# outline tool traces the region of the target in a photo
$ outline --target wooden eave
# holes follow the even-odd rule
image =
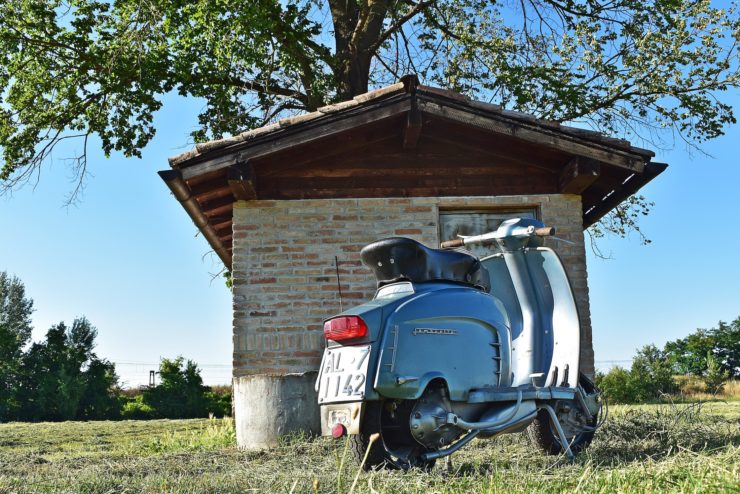
[[[650,162],[653,152],[631,146],[627,141],[611,139],[592,131],[567,127],[486,103],[471,101],[456,93],[418,85],[413,77],[406,77],[399,83],[314,112],[282,120],[278,123],[225,139],[199,144],[194,150],[169,159],[172,169],[159,173],[227,267],[231,267],[231,227],[233,203],[237,200],[333,198],[353,197],[470,196],[566,193],[582,195],[584,228],[590,226],[664,170],[667,165]]]

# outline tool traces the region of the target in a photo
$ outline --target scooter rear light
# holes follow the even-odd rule
[[[358,338],[366,336],[368,332],[368,328],[365,322],[359,316],[341,316],[329,320],[324,323],[324,334],[327,339],[338,341]]]

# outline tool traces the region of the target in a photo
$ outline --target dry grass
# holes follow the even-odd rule
[[[711,394],[707,392],[706,386],[702,379],[694,376],[674,376],[674,379],[678,385],[680,390],[678,398],[691,401],[708,401],[716,399],[731,401],[740,400],[740,380],[736,379],[732,379],[725,382],[716,394]]]
[[[615,407],[610,421],[597,435],[591,448],[571,463],[560,457],[545,457],[535,450],[525,435],[511,435],[492,441],[476,441],[454,457],[452,470],[448,472],[439,464],[431,473],[386,471],[359,473],[350,462],[345,443],[323,438],[289,438],[266,452],[242,452],[234,446],[233,426],[229,420],[136,421],[45,424],[0,424],[0,493],[84,492],[89,493],[201,493],[294,492],[361,493],[491,492],[504,494],[539,492],[737,492],[740,485],[740,402],[707,404],[654,405]]]

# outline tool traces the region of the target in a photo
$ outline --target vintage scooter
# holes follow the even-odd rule
[[[321,413],[322,433],[339,438],[348,434],[354,458],[366,469],[382,466],[430,468],[438,458],[450,455],[475,438],[490,438],[527,429],[546,453],[572,455],[589,445],[599,421],[601,401],[593,383],[579,372],[580,326],[575,300],[563,265],[554,250],[543,247],[543,238],[555,232],[534,219],[513,219],[503,222],[495,232],[443,242],[444,249],[474,244],[498,245],[500,252],[479,260],[468,251],[430,249],[408,238],[389,238],[369,244],[361,251],[362,262],[374,272],[379,286],[373,300],[328,319],[323,326],[327,344],[316,384]]]

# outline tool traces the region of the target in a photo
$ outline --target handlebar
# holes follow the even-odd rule
[[[555,227],[544,227],[540,228],[536,228],[533,233],[537,236],[551,236],[555,234]]]
[[[459,238],[451,240],[445,241],[441,243],[441,248],[445,249],[449,248],[460,247],[464,246],[464,239],[462,238]]]
[[[445,241],[440,244],[441,248],[444,249],[459,247],[472,244],[488,242],[501,238],[505,238],[505,234],[498,233],[498,229],[497,231],[487,233],[480,235],[459,238]],[[526,228],[522,228],[519,232],[511,234],[513,236],[520,237],[533,235],[542,237],[555,235],[555,227],[546,227],[534,228],[531,226]]]

